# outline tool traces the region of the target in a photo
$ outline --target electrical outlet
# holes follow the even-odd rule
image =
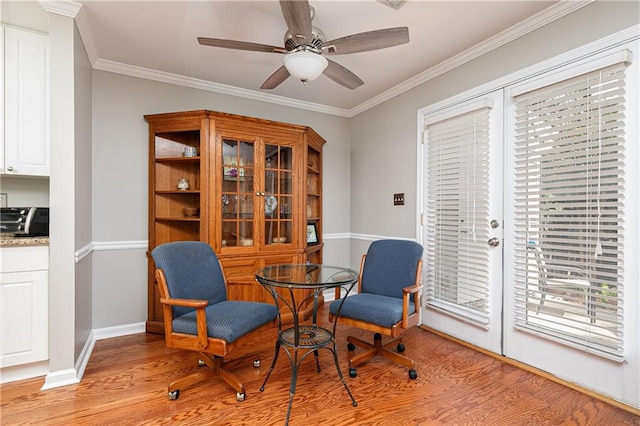
[[[394,193],[393,199],[394,205],[404,205],[404,193],[396,193],[395,195]]]

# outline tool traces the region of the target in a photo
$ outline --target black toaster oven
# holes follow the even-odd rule
[[[39,207],[2,207],[0,210],[0,232],[5,233],[11,233],[18,237],[21,236],[27,237],[32,236],[49,236],[49,208]]]

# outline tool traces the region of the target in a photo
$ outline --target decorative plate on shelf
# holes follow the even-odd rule
[[[275,210],[277,206],[277,200],[275,196],[271,195],[267,195],[265,198],[265,214],[272,214]]]

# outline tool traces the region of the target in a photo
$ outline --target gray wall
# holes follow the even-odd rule
[[[351,245],[351,267],[358,266],[360,257],[369,244],[366,238],[356,238],[360,235],[395,236],[405,238],[416,238],[416,222],[417,174],[416,165],[417,143],[417,111],[421,108],[573,49],[639,23],[639,2],[597,1],[573,13],[509,43],[462,66],[452,70],[407,92],[352,118],[351,161],[351,233],[356,235]],[[392,194],[396,192],[405,192],[405,207],[393,207]]]
[[[75,177],[75,245],[76,251],[92,243],[92,144],[92,127],[91,123],[92,93],[92,71],[90,63],[76,27],[74,35],[74,117],[75,153],[74,157]],[[92,322],[92,258],[89,256],[82,259],[76,264],[75,295],[75,358],[77,360],[88,339],[93,327]]]
[[[310,126],[327,140],[324,150],[324,233],[348,235],[350,207],[349,179],[350,128],[348,119],[335,116],[286,107],[100,71],[93,71],[93,239],[97,247],[93,254],[93,328],[102,328],[145,321],[147,297],[146,286],[146,250],[131,243],[147,241],[148,159],[148,127],[142,115],[156,113],[200,109],[208,109]],[[348,265],[349,242],[346,237],[328,240],[325,255],[325,263]]]

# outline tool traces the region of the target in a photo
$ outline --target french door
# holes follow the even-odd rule
[[[507,181],[506,201],[505,278],[504,355],[549,372],[559,377],[622,400],[638,400],[638,359],[631,355],[638,344],[638,335],[630,334],[629,309],[638,310],[637,286],[632,278],[637,272],[637,256],[634,262],[628,255],[637,251],[638,242],[629,231],[637,225],[637,215],[629,215],[638,201],[638,189],[629,179],[632,164],[637,164],[638,133],[629,132],[629,113],[635,100],[629,94],[638,94],[635,78],[628,78],[634,73],[630,50],[618,48],[613,52],[589,59],[510,87],[505,91],[507,134],[506,165],[513,175]]]
[[[425,248],[425,283],[430,283],[426,287],[423,317],[425,324],[495,352],[501,352],[501,322],[502,302],[500,289],[502,285],[502,247],[503,231],[502,204],[503,158],[502,138],[492,136],[501,134],[502,101],[501,90],[433,113],[425,112],[423,145],[424,211],[423,244]]]
[[[631,60],[638,47],[638,40],[542,74],[498,87],[492,92],[462,101],[455,99],[421,110],[423,138],[422,185],[422,243],[425,248],[423,324],[490,351],[530,365],[639,408],[640,404],[640,365],[638,323],[640,244],[636,235],[640,226],[640,151],[637,119],[638,109],[638,70]]]

